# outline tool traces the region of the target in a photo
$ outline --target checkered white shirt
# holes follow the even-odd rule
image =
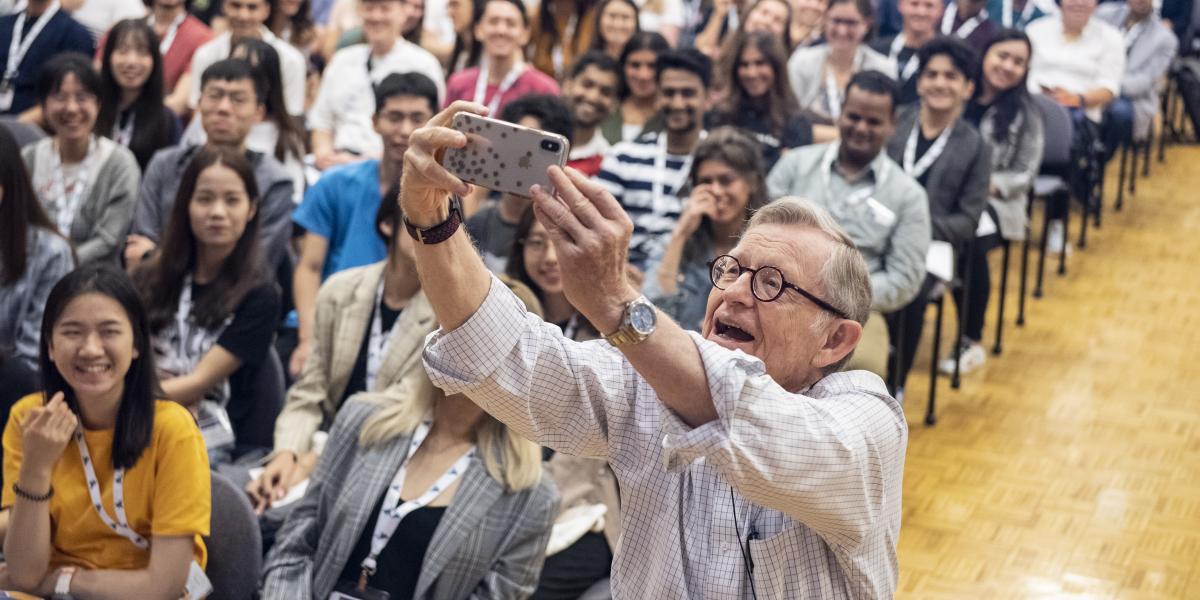
[[[888,395],[880,378],[864,372],[838,373],[822,379],[804,394],[788,393],[766,375],[762,361],[718,346],[692,334],[701,354],[719,419],[692,429],[661,404],[652,388],[620,353],[601,340],[581,343],[565,339],[558,328],[526,312],[521,302],[494,277],[491,290],[478,311],[457,330],[433,332],[428,339],[423,359],[434,383],[449,393],[463,392],[525,437],[564,453],[608,460],[619,480],[623,534],[615,553],[612,582],[615,599],[751,598],[745,544],[748,539],[754,591],[759,599],[891,598],[899,575],[895,549],[900,527],[902,472],[908,430],[900,404]]]

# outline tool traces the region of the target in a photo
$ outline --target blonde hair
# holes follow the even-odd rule
[[[445,394],[431,382],[423,368],[417,368],[402,380],[400,394],[366,393],[357,394],[355,398],[378,404],[382,407],[367,419],[360,430],[359,443],[363,446],[372,446],[384,443],[398,436],[412,433],[435,404],[445,398]],[[520,491],[537,485],[542,477],[541,450],[538,445],[521,437],[486,412],[477,431],[477,450],[489,475],[509,491]]]

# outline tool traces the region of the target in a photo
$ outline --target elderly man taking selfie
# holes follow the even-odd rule
[[[612,196],[577,172],[550,167],[548,175],[556,190],[553,197],[535,185],[531,191],[537,218],[548,231],[559,259],[566,296],[606,338],[579,344],[533,315],[487,270],[464,230],[456,199],[471,189],[439,165],[443,150],[467,145],[466,136],[447,127],[458,111],[486,114],[482,105],[457,101],[411,136],[400,199],[409,233],[424,243],[415,243],[418,272],[441,327],[427,340],[425,363],[433,382],[448,393],[462,393],[527,438],[564,453],[608,460],[620,483],[623,535],[615,552],[612,583],[615,598],[891,598],[896,587],[902,475],[908,428],[901,408],[877,376],[863,372],[838,372],[857,345],[871,303],[870,275],[857,250],[828,214],[808,202],[784,198],[757,212],[735,249],[711,262],[713,285],[700,335],[685,331],[648,303],[626,279],[627,248],[633,225]]]

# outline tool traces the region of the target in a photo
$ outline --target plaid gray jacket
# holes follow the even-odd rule
[[[310,480],[305,498],[298,502],[278,534],[278,541],[266,559],[261,598],[293,600],[304,599],[325,600],[330,594],[364,528],[375,527],[369,520],[372,510],[406,456],[409,440],[408,434],[369,448],[358,445],[360,427],[380,406],[360,400],[350,400],[338,413],[327,445]],[[510,493],[488,475],[481,458],[474,458],[431,540],[413,598],[437,600],[525,598],[534,593],[559,501],[552,479],[545,475],[537,487]]]

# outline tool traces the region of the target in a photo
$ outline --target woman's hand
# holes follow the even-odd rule
[[[274,503],[284,498],[290,489],[308,477],[314,469],[317,455],[310,453],[298,458],[293,452],[282,452],[268,463],[258,479],[247,483],[246,491],[259,515]]]
[[[676,234],[686,238],[691,236],[699,227],[705,216],[712,218],[715,212],[716,197],[709,185],[700,185],[694,189],[676,226]]]
[[[46,405],[32,410],[22,426],[22,474],[48,478],[52,470],[77,428],[78,421],[76,416],[66,404],[62,391],[54,395]],[[24,490],[33,494],[45,493],[49,490]]]
[[[448,199],[451,194],[465,196],[471,192],[471,186],[457,178],[441,165],[441,159],[446,148],[461,148],[467,145],[467,135],[448,127],[454,118],[460,111],[486,116],[489,110],[481,104],[463,101],[457,101],[430,119],[425,126],[413,132],[410,138],[409,149],[405,152],[400,199],[401,207],[406,219],[417,227],[430,227],[444,221],[448,214]]]

